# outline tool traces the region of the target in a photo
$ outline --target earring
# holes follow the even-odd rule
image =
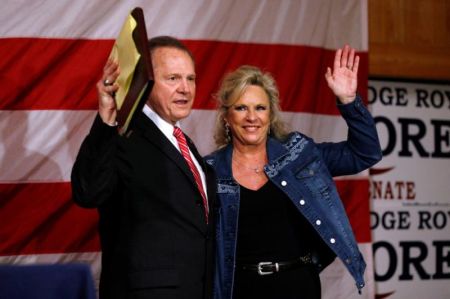
[[[229,143],[231,142],[231,135],[230,128],[228,124],[229,123],[225,123],[224,128],[225,126],[225,138],[228,144]]]

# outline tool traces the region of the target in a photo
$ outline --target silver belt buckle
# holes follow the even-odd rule
[[[263,271],[262,267],[266,265],[271,265],[274,263],[270,262],[260,262],[257,267],[259,276],[260,275],[269,275],[274,273],[275,272],[271,270],[267,271]],[[278,271],[279,267],[278,263],[275,263],[275,268],[277,273]]]

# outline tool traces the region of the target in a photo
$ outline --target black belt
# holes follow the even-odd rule
[[[256,264],[238,264],[237,267],[242,270],[252,271],[256,271],[260,275],[267,275],[291,269],[297,268],[303,265],[313,265],[312,259],[310,254],[308,254],[295,259],[296,260],[277,262],[260,262]]]

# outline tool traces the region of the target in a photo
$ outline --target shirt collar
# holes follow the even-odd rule
[[[147,117],[151,119],[164,135],[170,140],[174,139],[173,134],[174,129],[174,125],[173,125],[162,118],[148,105],[146,103],[143,108],[143,112]],[[178,120],[175,125],[176,126],[182,128],[180,127],[180,123]]]

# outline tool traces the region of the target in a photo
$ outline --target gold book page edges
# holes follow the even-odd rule
[[[119,88],[115,95],[115,98],[117,110],[120,110],[130,87],[134,72],[140,56],[135,45],[132,34],[137,25],[135,19],[129,14],[114,45],[109,57],[112,60],[118,62],[120,70],[120,74],[116,81],[119,86]]]
[[[119,134],[124,135],[131,121],[133,114],[137,107],[139,103],[139,101],[135,101],[131,110],[131,113],[129,113],[126,120],[125,121],[124,125],[119,130]],[[140,92],[138,99],[141,99],[148,85],[148,81]]]

